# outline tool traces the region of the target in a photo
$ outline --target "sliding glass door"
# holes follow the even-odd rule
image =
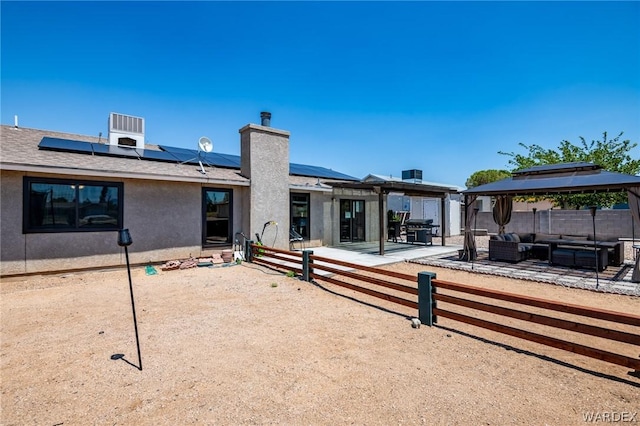
[[[365,241],[365,204],[364,200],[349,200],[342,199],[340,202],[340,242],[346,242]]]
[[[290,205],[291,209],[290,216],[291,224],[291,228],[297,233],[307,240],[310,238],[310,214],[309,216],[310,208],[310,198],[309,194],[301,193],[292,193]]]

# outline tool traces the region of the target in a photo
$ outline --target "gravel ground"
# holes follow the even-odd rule
[[[148,276],[142,267],[132,270],[143,368],[139,370],[126,269],[1,280],[1,425],[279,424],[446,425],[455,424],[584,425],[586,416],[626,412],[627,419],[639,410],[640,378],[630,375],[629,369],[444,319],[435,327],[412,328],[407,318],[417,312],[329,285],[312,285],[254,265],[170,271]],[[434,268],[441,279],[629,313],[640,313],[640,298],[592,292]],[[634,357],[640,355],[640,348],[588,338],[586,343]],[[425,267],[399,263],[385,267],[413,274]],[[638,334],[638,327],[618,327]],[[111,359],[116,354],[124,354],[124,359]],[[571,332],[559,332],[560,339]]]

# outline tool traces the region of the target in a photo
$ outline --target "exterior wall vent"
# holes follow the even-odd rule
[[[127,147],[144,149],[144,119],[139,117],[132,116],[111,112],[109,118],[109,144]]]

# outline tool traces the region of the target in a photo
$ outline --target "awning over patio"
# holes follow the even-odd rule
[[[444,229],[446,229],[445,200],[448,194],[456,194],[459,192],[458,188],[445,186],[440,186],[417,183],[390,181],[362,181],[360,182],[326,182],[326,184],[336,188],[345,188],[369,191],[378,194],[379,198],[378,202],[379,208],[379,233],[380,237],[379,246],[379,254],[384,256],[385,224],[384,197],[390,193],[403,193],[408,196],[416,196],[441,199],[441,213],[442,244],[444,247],[445,243]]]

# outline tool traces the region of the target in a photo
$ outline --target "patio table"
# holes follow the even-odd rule
[[[558,246],[581,247],[588,249],[594,249],[595,246],[598,249],[604,249],[604,252],[601,257],[599,266],[602,270],[606,269],[608,262],[607,249],[615,247],[616,242],[602,241],[579,240],[557,239],[546,240],[549,246],[548,250],[550,264],[551,262],[553,250],[557,250]]]

